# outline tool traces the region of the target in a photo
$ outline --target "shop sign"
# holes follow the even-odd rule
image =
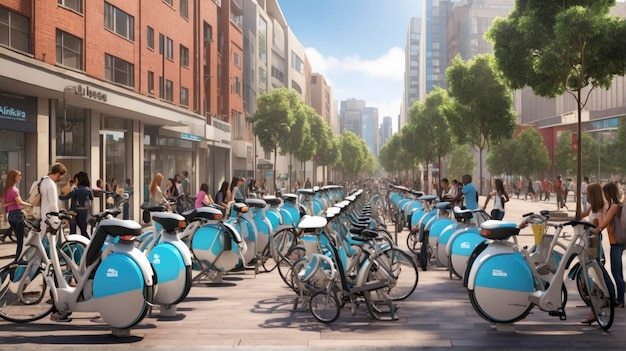
[[[0,94],[0,119],[17,122],[27,122],[27,119],[34,118],[36,111],[37,102],[36,98],[28,97],[21,97],[17,96]]]
[[[75,93],[80,96],[98,101],[105,102],[107,101],[107,96],[104,92],[97,90],[92,87],[80,85],[75,86]]]
[[[202,141],[202,137],[187,133],[182,133],[182,139],[190,140],[195,141]]]

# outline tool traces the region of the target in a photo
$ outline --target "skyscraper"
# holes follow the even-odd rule
[[[362,137],[362,121],[361,117],[362,111],[365,107],[365,101],[352,98],[341,101],[340,106],[340,132],[342,133],[347,130],[354,132],[357,136]]]
[[[372,107],[365,107],[362,111],[362,137],[364,140],[370,151],[374,156],[378,156],[379,144],[379,135],[378,108]]]

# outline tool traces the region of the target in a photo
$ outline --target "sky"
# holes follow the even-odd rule
[[[421,0],[277,0],[287,23],[305,49],[313,71],[322,74],[333,89],[334,98],[338,103],[349,98],[365,100],[368,107],[377,107],[379,111],[379,123],[386,116],[392,117],[394,133],[397,129],[397,117],[400,111],[403,92],[404,62],[404,49],[410,18],[420,16]]]

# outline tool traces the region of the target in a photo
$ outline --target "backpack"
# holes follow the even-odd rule
[[[38,182],[32,186],[30,191],[28,200],[27,201],[34,207],[40,207],[41,203],[41,198],[40,187],[41,181],[46,177],[42,177],[39,182]]]
[[[626,207],[624,204],[620,204],[619,209],[617,213],[613,218],[611,222],[613,233],[615,239],[618,244],[623,245],[626,243]]]

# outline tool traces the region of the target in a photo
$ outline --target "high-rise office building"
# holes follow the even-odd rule
[[[362,137],[362,111],[365,107],[365,100],[358,100],[353,98],[349,98],[351,99],[340,101],[340,132],[342,133],[347,130],[354,132],[357,136]]]
[[[379,144],[379,128],[378,109],[374,107],[365,107],[362,111],[361,117],[362,121],[362,137],[368,147],[370,151],[374,156],[378,156]]]
[[[386,144],[392,134],[392,117],[388,116],[385,116],[381,125],[380,124],[379,133],[380,137],[379,142],[379,148]]]

